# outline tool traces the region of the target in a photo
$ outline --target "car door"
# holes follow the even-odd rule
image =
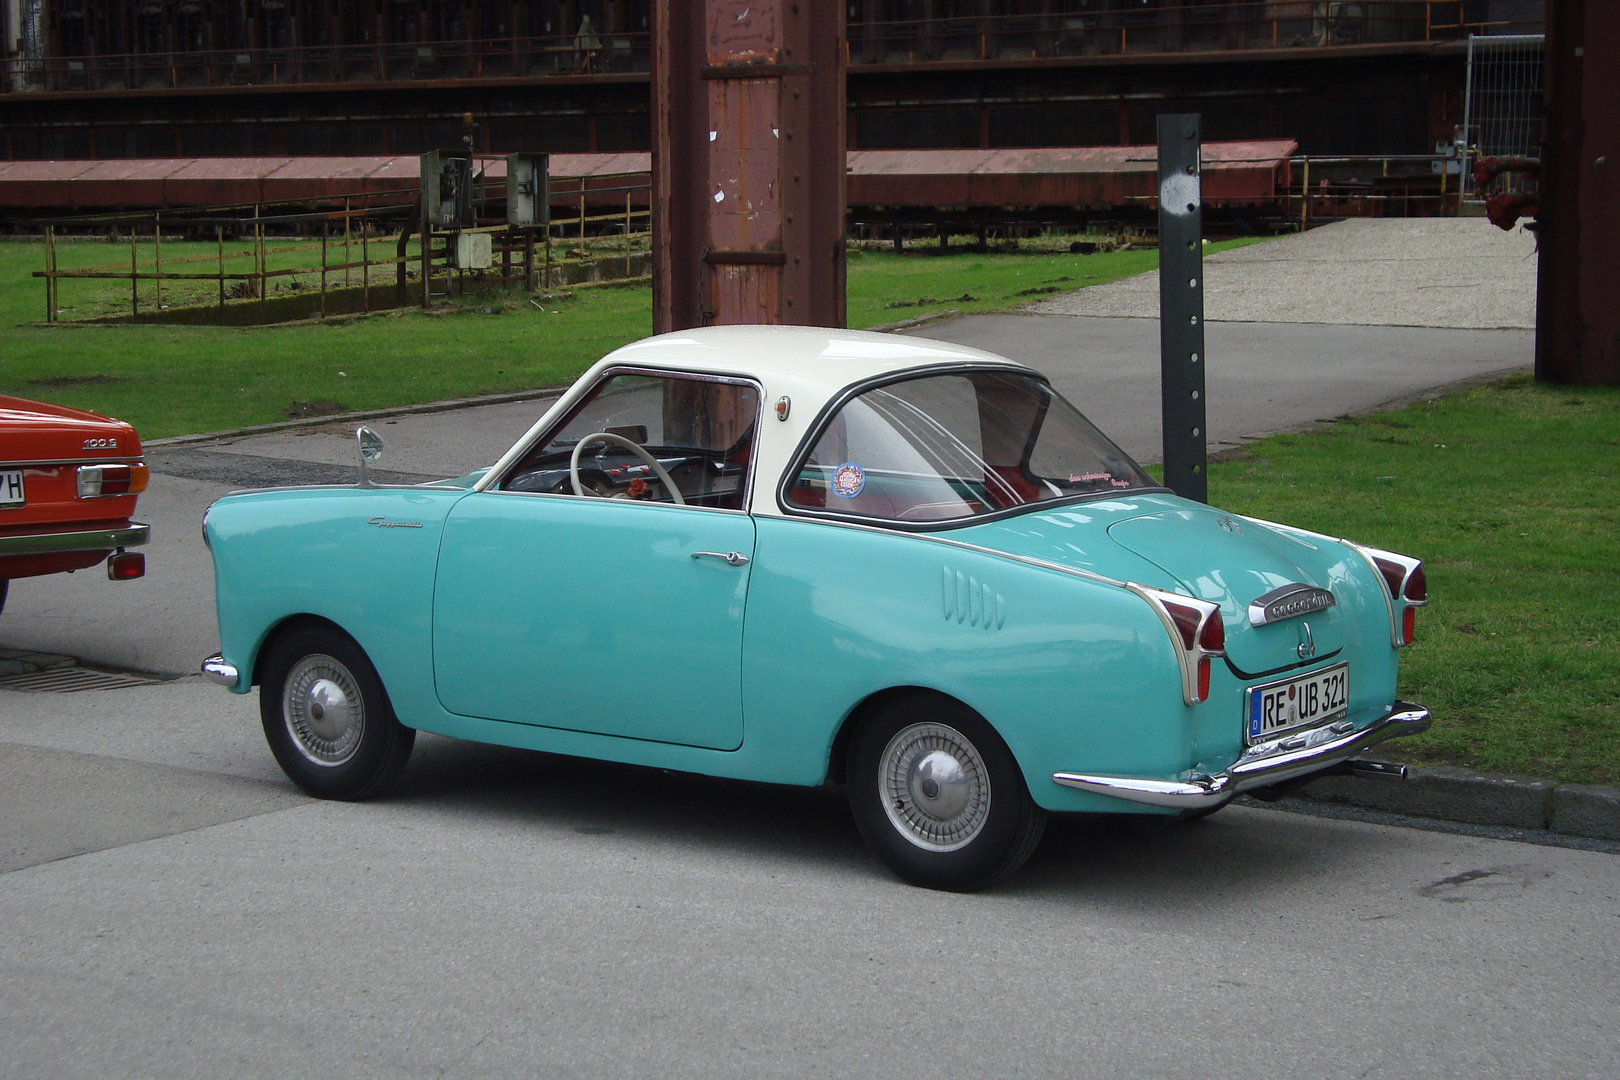
[[[755,537],[753,518],[740,509],[700,502],[711,492],[692,493],[693,505],[571,494],[545,467],[569,441],[542,439],[529,459],[539,464],[515,469],[500,487],[476,492],[459,501],[446,522],[435,589],[433,652],[437,693],[444,708],[461,715],[726,750],[742,742],[741,663],[743,623]],[[697,488],[751,457],[753,419],[733,443],[736,424],[719,436],[710,417],[700,428],[719,447],[695,446],[680,485]],[[648,446],[675,438],[666,412],[691,406],[690,386],[661,394],[644,384],[637,393],[655,398],[653,416],[613,430],[634,432]],[[600,472],[602,487],[634,466]],[[625,421],[624,396],[604,417]],[[536,476],[545,478],[546,491],[519,491]],[[601,427],[605,418],[572,421],[581,430]],[[657,454],[666,461],[684,451],[659,444]],[[742,505],[742,484],[728,501]]]

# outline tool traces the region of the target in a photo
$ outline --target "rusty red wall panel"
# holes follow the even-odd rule
[[[70,206],[68,182],[95,165],[94,161],[15,161],[0,166],[0,206],[64,208]]]
[[[1153,146],[999,150],[869,150],[849,152],[848,197],[851,204],[869,206],[1006,207],[1072,207],[1105,208],[1150,200],[1156,196],[1156,150]],[[1205,144],[1205,201],[1259,202],[1275,199],[1290,156],[1298,147],[1292,140]]]
[[[800,152],[795,144],[825,145],[834,134],[815,127],[844,112],[832,89],[792,70],[774,79],[693,79],[702,98],[692,108],[680,155],[670,150],[665,161],[685,160],[689,174],[678,214],[671,203],[656,216],[654,229],[691,232],[684,243],[698,262],[707,248],[782,252],[783,310],[804,305],[823,316],[842,313],[830,292],[843,292],[828,273],[841,274],[842,205],[850,205],[958,208],[1151,206],[1157,171],[1153,146],[994,150],[868,150],[843,153],[826,156]],[[420,175],[417,157],[222,158],[0,163],[0,207],[149,208],[250,203],[261,200],[334,198],[414,188]],[[1275,201],[1287,187],[1292,141],[1205,143],[1204,197],[1211,203]],[[591,209],[623,208],[625,191],[651,169],[652,155],[643,153],[552,154],[550,162],[554,202],[561,208],[573,203],[583,182]],[[654,292],[692,288],[681,309],[698,314],[699,271],[689,267],[684,284],[657,285]],[[493,183],[505,177],[504,159],[486,162],[486,178]],[[648,206],[648,191],[630,191],[633,208]],[[718,111],[714,125],[706,117],[710,104]]]
[[[96,162],[91,168],[78,174],[69,184],[69,204],[75,208],[92,208],[114,205],[126,205],[117,200],[128,200],[127,205],[145,206],[162,206],[165,180],[181,167],[183,161],[164,159],[122,159]]]

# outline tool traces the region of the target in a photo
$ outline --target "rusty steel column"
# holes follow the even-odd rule
[[[1568,383],[1620,385],[1620,285],[1620,153],[1620,70],[1613,60],[1620,55],[1620,7],[1611,0],[1547,0],[1544,85],[1545,130],[1538,216],[1539,269],[1535,366],[1537,380]]]
[[[843,326],[845,319],[843,229],[845,198],[844,6],[811,0],[654,0],[652,36],[653,142],[653,276],[655,333],[702,325],[774,323]]]

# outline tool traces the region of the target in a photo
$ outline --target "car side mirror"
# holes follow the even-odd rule
[[[359,487],[368,488],[373,486],[368,474],[368,465],[373,465],[380,460],[384,447],[383,439],[368,426],[361,426],[356,431],[356,437],[360,459],[360,476]]]

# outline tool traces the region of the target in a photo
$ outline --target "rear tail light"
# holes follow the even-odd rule
[[[117,552],[107,559],[107,572],[110,580],[129,580],[143,577],[145,570],[144,553]]]
[[[133,494],[145,491],[149,477],[148,467],[143,463],[80,466],[77,471],[77,489],[79,498],[89,498]]]
[[[1357,548],[1377,572],[1384,583],[1390,611],[1393,644],[1398,648],[1410,644],[1415,640],[1415,609],[1427,603],[1426,575],[1421,561],[1395,553],[1357,546]]]
[[[1128,586],[1152,605],[1171,631],[1182,673],[1184,702],[1189,705],[1198,704],[1208,699],[1211,681],[1212,659],[1224,655],[1224,624],[1218,606],[1213,603],[1132,584]]]

